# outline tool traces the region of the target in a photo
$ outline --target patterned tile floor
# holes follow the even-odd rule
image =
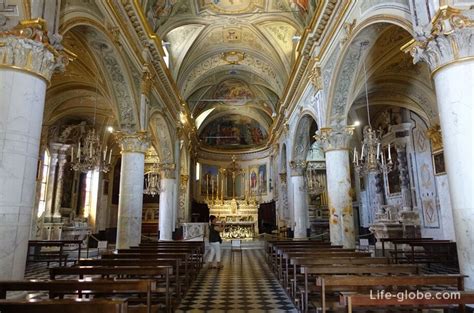
[[[263,249],[243,249],[241,259],[239,253],[234,253],[234,260],[231,259],[231,250],[223,250],[223,262],[224,268],[219,270],[206,268],[203,269],[183,300],[176,312],[287,312],[298,312],[265,262]]]

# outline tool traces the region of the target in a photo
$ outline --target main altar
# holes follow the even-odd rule
[[[225,223],[224,230],[220,237],[227,239],[237,238],[242,239],[252,238],[258,236],[258,209],[259,205],[254,194],[250,193],[250,188],[247,189],[246,175],[245,170],[240,168],[236,163],[236,158],[232,155],[232,163],[226,168],[219,169],[218,174],[214,177],[210,175],[206,176],[206,188],[207,192],[205,201],[209,208],[210,215],[215,215],[219,222]],[[246,187],[242,194],[236,197],[236,183],[237,179],[242,179],[242,185]],[[223,194],[232,194],[232,199],[226,199]],[[225,184],[228,178],[231,184]],[[225,189],[231,192],[226,193]]]
[[[252,201],[232,199],[233,200],[211,201],[207,203],[209,207],[211,215],[215,215],[220,222],[225,222],[224,230],[220,237],[227,239],[237,238],[241,239],[252,238],[258,235],[258,203]]]

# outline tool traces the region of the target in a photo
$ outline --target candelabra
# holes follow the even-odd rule
[[[357,148],[354,149],[353,163],[357,172],[361,177],[366,175],[370,172],[375,172],[379,171],[389,173],[393,168],[393,162],[391,156],[391,147],[389,143],[388,148],[388,156],[386,161],[385,156],[381,148],[380,132],[371,128],[369,125],[364,128],[362,146],[359,160]]]
[[[80,137],[75,150],[73,145],[71,148],[71,159],[72,169],[75,171],[80,171],[86,173],[95,170],[99,170],[106,173],[110,170],[110,166],[112,153],[112,149],[107,153],[107,146],[102,152],[102,145],[99,138],[96,134],[95,129],[93,129],[88,130],[85,135]]]

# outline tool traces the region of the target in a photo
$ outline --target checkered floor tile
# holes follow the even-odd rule
[[[219,270],[207,268],[203,269],[183,300],[176,312],[297,312],[292,303],[285,293],[265,262],[263,249],[250,249],[242,251],[242,258],[239,253],[235,253],[232,260],[231,250],[223,250],[223,262],[224,268]]]

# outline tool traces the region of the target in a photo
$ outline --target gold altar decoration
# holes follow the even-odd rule
[[[236,163],[236,157],[232,155],[232,163],[226,168],[220,168],[217,175],[213,177],[206,176],[207,192],[205,201],[210,210],[210,215],[215,215],[219,220],[226,223],[221,237],[225,239],[236,238],[254,238],[258,233],[258,209],[259,205],[255,198],[249,197],[248,191],[244,192],[244,199],[236,199],[236,194],[235,190],[236,180],[240,175],[244,182],[244,186],[248,185],[245,181],[245,170],[240,168]],[[227,176],[232,178],[232,199],[224,199],[224,182]]]

